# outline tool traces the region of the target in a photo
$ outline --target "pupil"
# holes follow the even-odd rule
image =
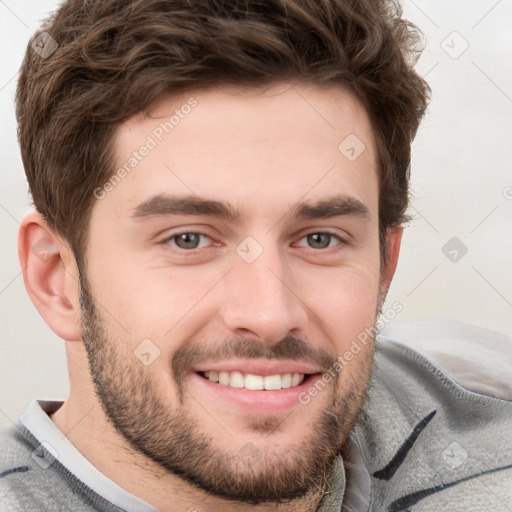
[[[331,235],[319,233],[314,233],[316,234],[309,235],[310,239],[313,243],[315,245],[318,247],[320,245],[322,249],[323,248],[327,247],[328,245],[328,237]],[[321,239],[323,236],[324,242],[327,242],[327,243],[322,243]]]
[[[186,249],[187,248],[195,248],[197,245],[198,238],[196,234],[190,233],[186,233],[181,235],[180,234],[179,240],[184,243]]]

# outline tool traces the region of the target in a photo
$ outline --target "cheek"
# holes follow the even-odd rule
[[[308,305],[318,316],[322,321],[325,336],[331,340],[333,350],[340,355],[350,348],[351,342],[375,324],[378,302],[379,281],[378,268],[361,264],[360,267],[343,268],[338,270],[330,269],[323,278],[319,275],[311,276],[311,286],[307,288]]]
[[[138,262],[131,262],[125,257],[120,265],[103,265],[97,269],[95,279],[97,300],[108,313],[111,319],[121,326],[135,341],[149,338],[156,341],[166,338],[176,338],[187,325],[190,331],[190,320],[193,319],[195,325],[200,325],[204,309],[210,310],[215,294],[208,293],[215,287],[220,275],[213,268],[209,269],[205,266],[200,269],[190,266],[172,270],[163,266],[158,268],[142,265]]]

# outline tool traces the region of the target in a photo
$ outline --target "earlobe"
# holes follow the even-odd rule
[[[22,269],[25,286],[32,301],[43,318],[52,330],[60,337],[68,341],[80,340],[80,319],[78,274],[73,254],[67,243],[52,230],[41,215],[36,212],[31,212],[24,217],[19,230],[18,243],[18,252]]]

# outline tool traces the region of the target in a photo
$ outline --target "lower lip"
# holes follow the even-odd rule
[[[299,395],[306,392],[320,378],[322,374],[314,374],[308,375],[300,385],[289,388],[277,390],[248,390],[244,388],[237,388],[216,383],[209,380],[196,373],[191,374],[192,381],[197,383],[214,395],[216,399],[220,399],[230,403],[239,408],[255,413],[273,413],[283,411],[294,407],[301,404],[299,400]]]

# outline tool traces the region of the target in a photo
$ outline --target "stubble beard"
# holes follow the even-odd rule
[[[186,359],[175,354],[169,374],[175,378],[180,397],[165,398],[156,393],[158,388],[148,368],[135,358],[130,340],[119,336],[108,338],[105,321],[96,307],[84,272],[82,270],[80,301],[82,312],[82,336],[96,393],[108,420],[119,434],[137,451],[156,463],[167,472],[216,497],[253,504],[272,503],[286,503],[292,500],[308,499],[317,504],[329,486],[329,479],[336,457],[341,453],[366,398],[373,366],[374,352],[374,338],[358,356],[356,378],[345,379],[344,387],[340,390],[338,384],[343,371],[337,374],[332,384],[321,392],[330,394],[309,435],[278,452],[250,449],[247,445],[235,452],[219,448],[209,434],[207,425],[203,427],[187,410],[186,404],[194,402],[187,395],[185,376],[187,368],[182,364]],[[255,436],[254,446],[259,444],[262,435],[268,438],[286,424],[279,416],[247,417],[247,424]],[[293,347],[293,340],[288,339],[276,348],[282,358],[297,359],[296,352],[289,352]],[[263,350],[251,341],[246,350],[261,354]],[[291,414],[301,414],[303,406],[297,406]],[[189,346],[188,354],[193,356],[193,346]]]

